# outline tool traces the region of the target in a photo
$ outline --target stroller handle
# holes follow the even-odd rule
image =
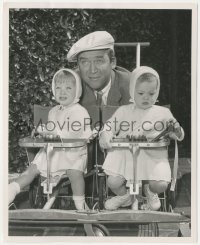
[[[140,67],[140,54],[141,50],[140,52],[141,47],[145,47],[150,46],[150,42],[128,42],[126,43],[116,43],[114,44],[116,48],[117,47],[136,47],[136,67]]]
[[[150,42],[128,42],[124,43],[115,43],[114,46],[119,47],[137,47],[138,43],[141,47],[145,47],[150,46]]]

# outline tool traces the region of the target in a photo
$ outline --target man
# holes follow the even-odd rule
[[[108,105],[117,106],[127,104],[129,103],[130,96],[129,93],[129,85],[130,75],[129,71],[125,69],[120,67],[116,67],[116,60],[114,52],[114,39],[108,32],[104,31],[97,31],[87,35],[83,37],[74,44],[71,48],[67,56],[68,62],[77,62],[78,66],[78,72],[80,76],[83,83],[83,91],[82,96],[80,102],[83,106],[98,105]]]
[[[104,121],[102,118],[102,111],[100,110],[99,119],[95,118],[93,115],[97,108],[92,106],[100,106],[104,105],[117,106],[128,104],[130,99],[129,88],[130,72],[124,68],[116,67],[116,59],[114,51],[114,39],[107,31],[96,31],[85,36],[78,40],[71,48],[68,53],[67,58],[69,62],[77,62],[78,68],[77,72],[79,73],[82,81],[82,95],[79,103],[86,107],[92,119],[93,125],[98,126],[96,123],[96,119],[100,121]],[[98,141],[96,141],[96,146],[92,145],[89,149],[89,153],[88,155],[89,159],[88,172],[93,168],[93,163],[100,165],[104,162],[104,155],[100,149]],[[86,179],[86,195],[91,192],[91,187],[92,177]],[[94,151],[97,152],[97,159],[95,156]]]

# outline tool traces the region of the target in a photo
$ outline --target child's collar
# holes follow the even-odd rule
[[[64,110],[71,107],[77,103],[72,103],[69,105],[59,105],[59,110]]]

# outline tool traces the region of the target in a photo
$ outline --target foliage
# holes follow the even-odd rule
[[[191,52],[190,48],[191,42],[191,11],[159,10],[104,9],[11,9],[9,15],[10,24],[9,27],[9,163],[10,171],[22,171],[27,164],[24,150],[18,146],[18,140],[23,137],[29,135],[33,126],[33,115],[32,111],[34,103],[46,106],[50,106],[54,105],[51,92],[51,82],[54,72],[63,67],[72,67],[66,60],[67,52],[74,42],[87,33],[98,30],[106,30],[112,34],[116,42],[150,42],[150,47],[141,49],[141,64],[154,67],[159,73],[161,78],[161,90],[159,99],[161,104],[172,104],[173,112],[186,130],[187,139],[185,142],[185,147],[190,148],[190,111],[191,75],[190,60]],[[116,53],[118,64],[131,70],[135,67],[135,50],[130,48],[116,48]],[[172,51],[175,40],[177,44],[176,67],[173,66],[173,58]],[[176,23],[176,37],[171,36]],[[176,91],[174,91],[174,83],[176,83]],[[172,19],[174,14],[177,19]],[[175,74],[172,78],[172,75],[175,69]]]
[[[55,104],[52,99],[51,88],[50,84],[54,73],[59,69],[66,66],[66,56],[68,51],[71,46],[82,34],[88,30],[91,20],[86,11],[82,10],[59,10],[33,9],[29,10],[23,9],[12,9],[10,11],[9,48],[9,84],[9,146],[10,152],[9,156],[10,170],[16,171],[20,171],[24,168],[25,152],[17,146],[19,138],[29,135],[33,126],[33,114],[32,110],[34,104],[39,104],[45,106],[51,106]]]

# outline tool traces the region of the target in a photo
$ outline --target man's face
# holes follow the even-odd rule
[[[78,64],[80,72],[81,79],[91,87],[92,89],[97,90],[102,90],[108,83],[111,77],[111,72],[115,67],[115,59],[114,61],[110,61],[110,59],[107,54],[106,50],[94,50],[92,51],[86,51],[79,54],[78,59]]]

